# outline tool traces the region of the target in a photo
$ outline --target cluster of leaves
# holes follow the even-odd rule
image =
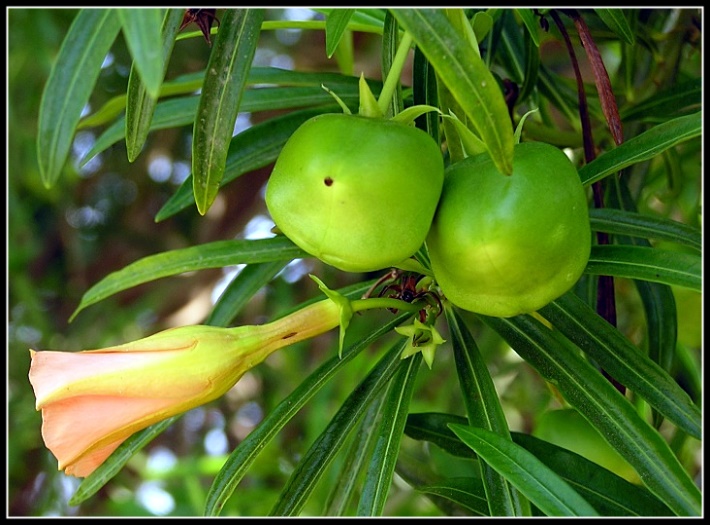
[[[701,292],[701,238],[696,207],[679,220],[647,208],[647,195],[628,184],[633,180],[643,189],[658,185],[658,163],[668,172],[668,184],[700,185],[701,79],[693,53],[697,14],[692,10],[641,10],[537,11],[525,8],[460,11],[421,9],[323,9],[324,21],[268,22],[262,9],[228,9],[218,13],[209,61],[203,72],[163,79],[175,39],[202,37],[201,32],[179,34],[186,11],[174,9],[82,9],[65,38],[42,99],[37,147],[43,183],[52,187],[63,170],[77,129],[107,126],[82,162],[124,140],[130,162],[139,157],[150,131],[192,125],[192,174],[156,214],[161,222],[194,206],[204,216],[221,187],[275,161],[283,144],[298,126],[316,114],[341,111],[323,84],[355,111],[358,101],[358,76],[352,74],[354,31],[382,34],[382,74],[386,78],[404,29],[414,38],[412,87],[397,86],[390,109],[395,113],[415,104],[427,104],[455,114],[479,135],[501,164],[510,159],[512,125],[531,109],[522,136],[586,154],[578,173],[584,185],[594,188],[596,207],[590,211],[590,226],[599,235],[584,275],[576,288],[534,314],[502,319],[469,314],[445,303],[444,316],[465,409],[462,413],[409,411],[422,354],[399,359],[407,341],[398,337],[344,402],[292,472],[271,513],[297,516],[338,454],[343,465],[329,501],[328,514],[382,515],[396,471],[440,506],[443,512],[482,515],[699,515],[702,496],[687,467],[678,459],[678,447],[688,439],[701,440],[700,392],[683,390],[672,373],[695,378],[698,369],[676,357],[677,323],[675,287]],[[472,326],[494,331],[600,433],[637,474],[642,484],[633,484],[585,458],[524,432],[511,432],[485,358],[474,339]],[[108,297],[141,284],[185,272],[243,264],[247,265],[217,302],[205,323],[227,326],[242,306],[292,260],[308,256],[286,238],[278,236],[259,240],[225,240],[151,255],[105,277],[86,292],[74,314]],[[411,316],[400,313],[323,362],[236,447],[214,480],[205,505],[205,515],[218,515],[260,452],[313,396],[364,350]],[[306,72],[251,66],[261,31],[301,26],[325,31],[326,54],[337,58],[340,73]],[[570,43],[568,32],[581,35],[588,55],[598,40],[621,56],[615,72],[606,78],[592,55],[595,85],[572,79],[545,62],[544,42]],[[134,61],[127,91],[87,117],[81,118],[105,56],[122,31]],[[476,468],[466,477],[413,477],[399,454],[405,436],[440,447],[455,457],[475,462]],[[645,314],[645,347],[631,342],[613,323],[613,279],[627,279],[636,286]],[[173,422],[173,418],[143,431],[124,443],[103,466],[83,482],[71,502],[78,503],[93,495],[141,448]],[[232,136],[238,112],[284,111]],[[433,112],[416,119],[438,142],[453,135]],[[498,101],[494,89],[505,92],[510,119],[491,119],[488,109]],[[361,297],[375,280],[366,280],[338,292],[347,297]],[[460,157],[459,145],[448,139],[448,162]],[[497,80],[492,86],[479,82],[483,66]],[[367,79],[376,95],[383,83]],[[673,431],[673,448],[661,429]]]

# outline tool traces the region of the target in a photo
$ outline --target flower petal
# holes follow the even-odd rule
[[[174,414],[167,412],[168,408],[175,407],[175,399],[162,399],[98,396],[78,396],[49,404],[42,409],[43,424],[42,433],[46,445],[59,461],[59,469],[77,470],[81,464],[81,471],[87,471],[82,461],[86,459],[88,464],[92,464],[101,456],[101,461],[96,462],[91,471],[103,461],[119,444],[133,433]],[[115,445],[112,449],[106,452],[110,445]],[[182,410],[171,410],[176,414]]]

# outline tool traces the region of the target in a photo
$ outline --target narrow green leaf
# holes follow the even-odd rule
[[[590,222],[592,230],[627,236],[668,241],[692,247],[699,255],[702,251],[702,235],[701,230],[671,219],[636,212],[610,208],[593,208],[589,210]]]
[[[664,503],[678,515],[696,515],[700,513],[701,499],[700,492],[663,437],[642,418],[628,400],[581,355],[578,348],[556,331],[552,331],[530,316],[522,315],[505,319],[478,315],[482,320],[502,336],[515,351],[547,380],[554,385],[570,404],[580,412],[636,471],[647,487]]]
[[[371,26],[381,30],[383,26],[385,17],[385,9],[366,9],[360,8],[354,10],[350,20],[351,24],[357,24],[365,26]],[[324,14],[326,19],[330,16],[332,12],[343,8],[313,8],[314,11]]]
[[[241,109],[245,112],[272,111],[272,110],[298,108],[308,106],[330,106],[333,100],[321,87],[280,87],[278,88],[264,88],[253,90],[246,90],[243,94]],[[183,126],[193,123],[199,103],[199,97],[186,97],[164,101],[158,104],[149,131]],[[92,147],[82,159],[80,165],[84,165],[96,155],[117,143],[125,136],[124,118],[123,116],[101,134]],[[356,92],[348,90],[343,92],[342,99],[353,107],[357,107],[358,97]],[[322,107],[320,113],[330,108]]]
[[[677,346],[677,312],[674,293],[670,286],[659,283],[653,283],[636,279],[635,283],[644,306],[648,337],[648,353],[650,358],[656,362],[665,370],[670,371],[674,361],[675,350]],[[608,206],[623,209],[630,213],[637,213],[637,207],[629,189],[626,178],[615,177],[610,179],[611,184],[607,185]],[[676,241],[685,244],[690,244],[697,248],[698,253],[702,253],[702,239],[701,232],[696,229],[687,232],[683,230],[684,225],[671,221],[673,228],[669,228],[675,235]],[[617,239],[619,243],[646,246],[651,246],[645,238],[618,235]],[[658,427],[660,421],[657,412],[654,412],[654,419]],[[692,243],[688,242],[692,238]]]
[[[584,273],[596,275],[605,275],[656,282],[679,286],[700,292],[702,288],[702,257],[698,255],[643,246],[597,245],[592,247],[589,261]]]
[[[413,99],[414,105],[423,105],[438,106],[438,96],[436,86],[436,76],[428,61],[419,48],[415,48],[413,62]],[[439,114],[432,112],[428,112],[424,115],[416,118],[416,126],[425,131],[438,143],[440,143],[439,118]]]
[[[379,395],[388,384],[401,363],[400,356],[408,340],[398,340],[345,401],[328,425],[305,454],[294,470],[269,515],[274,516],[297,516],[326,469],[374,398]]]
[[[567,293],[538,311],[563,334],[596,361],[606,372],[640,396],[686,432],[696,438],[702,440],[701,427],[701,412],[688,395],[669,374],[627,340],[625,336],[601,317],[588,305],[572,293]]]
[[[657,125],[650,129],[626,141],[615,148],[600,155],[594,160],[580,168],[579,174],[583,184],[587,186],[607,176],[631,165],[651,159],[662,152],[682,142],[701,135],[702,131],[702,112],[697,112],[690,115],[676,118]]]
[[[255,125],[236,135],[231,141],[227,157],[224,175],[220,184],[223,185],[246,173],[265,166],[275,161],[283,146],[294,131],[304,122],[314,116],[327,112],[337,111],[337,106],[330,105],[293,112]],[[157,213],[155,220],[159,222],[168,218],[185,209],[194,203],[192,176],[189,176],[172,196]]]
[[[78,505],[88,499],[96,493],[118,473],[132,457],[178,419],[182,416],[176,415],[159,422],[144,429],[127,438],[101,465],[82,481],[67,504],[73,506]]]
[[[288,396],[279,403],[264,419],[239,445],[230,455],[222,468],[215,478],[206,497],[204,516],[217,516],[257,456],[273,438],[288,422],[330,379],[360,352],[408,318],[409,314],[400,314],[384,325],[369,332],[367,336],[348,346],[343,350],[342,358],[335,355],[321,365],[311,374]],[[391,361],[398,360],[399,356],[394,353],[389,356]]]
[[[512,432],[513,441],[533,454],[555,472],[571,486],[603,516],[669,516],[673,513],[647,490],[626,480],[578,454],[524,433]]]
[[[240,105],[242,94],[256,49],[264,14],[262,9],[227,9],[223,15],[209,60],[193,130],[192,162],[193,182],[193,190],[198,211],[202,216],[208,211],[218,192],[224,173],[228,151]]]
[[[81,114],[88,102],[97,80],[104,60],[121,28],[120,21],[114,9],[82,9],[76,16],[63,41],[43,91],[40,104],[37,140],[38,163],[43,184],[47,189],[54,185],[66,163]]]
[[[185,272],[243,264],[256,263],[307,257],[309,256],[284,236],[277,236],[272,238],[253,240],[234,240],[218,241],[160,253],[142,258],[110,274],[94,285],[84,294],[79,305],[72,315],[70,321],[83,309],[112,295],[138,285],[161,278],[180,274]]]
[[[668,508],[644,488],[631,483],[617,475],[573,452],[526,434],[511,431],[513,441],[528,450],[565,480],[601,514],[605,516],[663,516],[672,514]],[[409,415],[405,433],[414,439],[430,441],[455,456],[468,458],[475,454],[470,448],[465,446],[451,430],[449,424],[467,425],[466,419],[452,414],[438,413],[415,413]]]
[[[606,25],[610,29],[618,36],[627,43],[633,45],[635,44],[635,36],[624,14],[624,10],[616,8],[594,8],[595,12]]]
[[[128,161],[132,162],[136,159],[142,149],[149,132],[152,119],[159,95],[154,95],[143,80],[144,76],[139,68],[139,62],[135,59],[129,77],[126,98],[125,136]],[[162,93],[161,87],[176,38],[185,12],[181,9],[168,9],[163,20],[161,32],[161,49],[162,69],[160,74],[155,73],[156,79],[151,80],[157,83],[157,93]],[[141,67],[155,67],[159,64],[145,64]],[[124,18],[124,33],[126,30],[126,19]],[[142,12],[146,10],[127,10]],[[147,40],[143,45],[148,45]]]
[[[427,412],[425,413],[413,413],[408,416],[407,424],[405,428],[405,434],[414,439],[421,440],[425,440],[435,444],[450,454],[458,457],[472,459],[476,454],[468,447],[463,445],[456,435],[450,429],[449,424],[454,423],[462,425],[468,425],[468,418],[456,415],[433,412]]]
[[[548,516],[598,516],[596,510],[567,483],[552,470],[528,451],[496,433],[485,429],[455,424],[450,424],[451,428],[458,437],[520,490],[528,499]]]
[[[526,101],[533,93],[537,87],[540,65],[540,51],[539,47],[535,45],[530,35],[526,34],[524,38],[525,48],[525,54],[523,78],[523,83],[519,91],[517,101],[519,103]]]
[[[229,283],[219,298],[210,314],[203,324],[214,326],[228,326],[235,317],[253,296],[257,292],[272,280],[291,260],[287,259],[261,263],[249,264],[239,271],[238,275]]]
[[[486,145],[499,171],[504,174],[512,174],[513,142],[513,133],[504,97],[494,77],[480,56],[464,42],[448,20],[442,9],[394,9],[392,13],[404,29],[411,33],[417,45],[422,51],[438,74],[442,82],[447,86]]]
[[[154,8],[127,8],[117,10],[122,26],[122,31],[134,65],[149,95],[153,98],[157,98],[164,75],[165,58],[161,31],[164,13],[162,9]]]
[[[353,86],[356,91],[359,78],[354,76],[337,73],[292,71],[273,67],[252,67],[247,82],[249,86],[271,84],[278,86],[314,86],[320,89],[323,84],[340,93]],[[121,114],[126,107],[126,94],[113,97],[94,113],[82,119],[76,129],[81,129],[105,125]],[[181,75],[170,81],[163,82],[160,91],[160,97],[193,94],[201,89],[205,74],[203,71]],[[374,92],[379,93],[382,83],[374,80],[368,80]],[[194,119],[193,114],[187,123],[192,123]],[[242,99],[242,111],[246,101]]]
[[[357,431],[350,440],[350,444],[343,458],[342,465],[339,470],[339,474],[330,489],[323,515],[330,516],[344,516],[348,511],[350,503],[359,493],[364,469],[367,464],[367,460],[371,455],[378,437],[376,422],[379,418],[384,395],[374,399],[359,425]]]
[[[516,8],[515,11],[523,22],[527,30],[527,32],[535,46],[535,47],[539,48],[540,44],[539,29],[539,22],[531,8]]]
[[[383,29],[382,44],[381,72],[383,79],[387,79],[395,62],[400,40],[399,37],[399,28],[396,20],[388,10],[386,15]],[[404,103],[402,97],[402,89],[401,82],[397,82],[396,86],[392,92],[391,100],[384,112],[387,118],[400,114],[404,107]]]
[[[352,16],[356,9],[338,8],[331,10],[327,15],[325,28],[326,50],[327,57],[331,58],[338,46]]]
[[[697,111],[701,108],[703,91],[703,78],[695,78],[687,81],[674,84],[671,88],[655,93],[648,98],[636,104],[621,109],[621,116],[624,121],[640,120],[647,121],[657,120],[662,122],[673,116],[689,111]]]
[[[482,516],[490,516],[484,487],[480,479],[471,477],[458,477],[454,478],[445,478],[435,484],[419,485],[415,486],[416,490],[424,494],[442,497],[453,502],[470,511],[475,515]]]
[[[469,423],[474,426],[488,429],[506,438],[511,438],[505,415],[486,364],[474,340],[459,314],[449,306],[444,308],[451,336],[460,387]],[[488,498],[490,516],[519,516],[529,514],[529,508],[525,508],[517,492],[500,473],[485,462],[480,461],[481,476],[485,485]]]
[[[383,404],[380,421],[377,430],[377,437],[367,473],[362,488],[362,492],[357,511],[357,516],[381,516],[390,490],[410,403],[414,388],[417,372],[422,360],[422,354],[420,352],[402,361],[397,372],[392,380]]]

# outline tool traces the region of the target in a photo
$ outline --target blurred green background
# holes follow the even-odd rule
[[[81,312],[71,324],[68,320],[84,293],[103,277],[147,255],[217,240],[268,235],[271,225],[263,200],[263,187],[271,167],[253,172],[224,187],[206,217],[191,208],[159,224],[153,217],[190,172],[190,127],[153,132],[137,161],[128,164],[124,144],[117,144],[79,169],[78,162],[101,130],[89,129],[77,133],[72,159],[56,186],[47,191],[41,183],[36,158],[36,131],[41,93],[56,54],[77,9],[13,8],[6,11],[8,36],[8,367],[8,515],[15,516],[201,516],[207,491],[226,456],[270,410],[327,357],[333,355],[336,332],[277,353],[245,376],[224,398],[186,414],[134,458],[102,491],[75,508],[67,504],[79,481],[58,472],[56,460],[43,445],[40,433],[41,420],[27,376],[30,349],[75,350],[99,348],[133,340],[171,326],[203,322],[217,294],[238,268],[206,271],[152,282],[113,296]],[[265,449],[224,509],[222,515],[266,515],[297,461],[371,365],[380,347],[373,347],[348,365],[348,372],[322,390]],[[529,430],[536,414],[556,401],[553,394],[539,377],[492,333],[480,327],[474,334],[489,363],[512,430]],[[315,273],[333,289],[356,282],[363,276],[336,272],[311,259],[293,265],[257,294],[234,321],[234,325],[262,323],[298,303],[321,294],[306,274]],[[279,30],[262,33],[254,64],[310,71],[338,71],[336,62],[326,58],[322,31]],[[439,351],[432,371],[423,369],[411,411],[461,411],[458,389],[446,387],[457,381],[450,352]],[[120,34],[103,69],[86,114],[90,114],[112,97],[125,92],[131,63]],[[405,438],[402,454],[404,470],[414,477],[418,469],[430,469],[451,475],[466,474],[467,464]],[[700,294],[678,291],[681,347],[688,349],[687,358],[696,359],[701,345]],[[399,476],[395,478],[385,515],[444,515],[430,500],[412,490]],[[209,57],[210,46],[200,37],[177,41],[166,78],[203,70]],[[355,34],[355,73],[380,79],[380,36]],[[637,298],[628,283],[620,282],[620,326],[632,337],[642,325]],[[697,196],[693,181],[668,199],[688,217],[694,215]],[[268,9],[267,19],[307,19],[316,15],[307,9]],[[304,510],[305,515],[320,515],[328,496],[328,477]],[[353,341],[369,329],[365,316],[348,331]],[[247,126],[271,114],[241,114],[237,126]],[[565,49],[551,47],[545,59],[551,62]],[[694,444],[688,448],[688,464],[696,463]]]

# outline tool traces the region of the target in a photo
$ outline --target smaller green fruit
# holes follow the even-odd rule
[[[413,255],[424,243],[440,196],[444,174],[444,165],[440,147],[428,134],[414,127],[390,120],[343,114],[324,114],[312,118],[296,130],[283,147],[268,182],[265,196],[267,207],[277,227],[300,248],[323,261],[344,271],[357,272],[374,271],[395,266]]]
[[[586,193],[574,166],[562,151],[546,143],[526,142],[515,145],[512,174],[508,176],[499,173],[489,154],[476,155],[454,164],[447,169],[440,201],[427,241],[434,276],[445,296],[455,305],[466,310],[490,316],[508,317],[537,310],[568,291],[581,276],[587,264],[591,248],[591,236]]]

